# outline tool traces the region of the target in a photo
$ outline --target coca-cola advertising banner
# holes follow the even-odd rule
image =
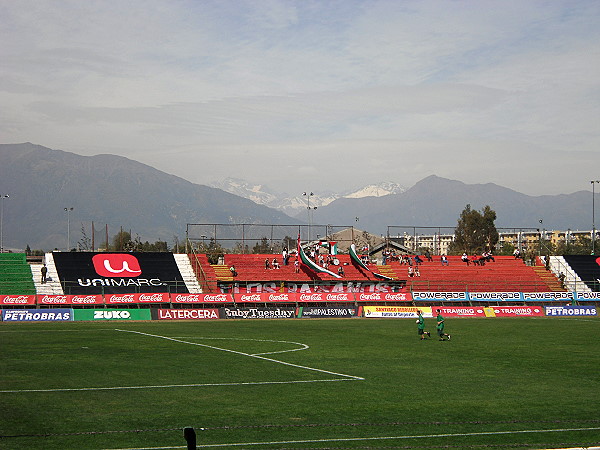
[[[217,294],[200,294],[180,293],[170,295],[171,303],[191,304],[198,303],[211,303],[215,304],[228,303],[233,303],[233,296],[230,294],[225,294],[221,293]]]
[[[105,304],[109,305],[114,304],[123,304],[150,303],[169,303],[169,294],[165,293],[133,293],[131,294],[110,294],[104,296]]]
[[[196,320],[219,319],[219,310],[215,308],[207,309],[200,308],[196,309],[164,309],[152,310],[152,318],[155,320]]]
[[[526,316],[524,317],[537,316],[544,316],[544,308],[540,306],[492,306],[483,308],[486,310],[486,315],[489,315],[493,317],[519,317]]]
[[[361,293],[363,292],[354,294],[357,302],[409,302],[413,300],[411,292],[387,292]]]
[[[160,292],[182,293],[188,292],[172,253],[166,252],[101,253],[89,252],[52,252],[53,257],[59,277],[67,294],[137,293]]]
[[[14,306],[29,305],[35,305],[36,295],[0,295],[0,305]]]
[[[36,301],[38,305],[87,305],[104,304],[103,295],[90,294],[92,295],[37,295],[37,299]]]
[[[219,309],[220,314],[220,318],[225,319],[282,319],[295,318],[297,309],[288,307],[264,308],[265,307],[242,308],[223,307]]]

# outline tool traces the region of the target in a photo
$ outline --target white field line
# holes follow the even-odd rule
[[[553,433],[579,431],[585,431],[600,430],[600,427],[590,427],[588,428],[572,428],[550,429],[517,430],[462,433],[431,434],[425,435],[408,435],[394,436],[372,437],[343,438],[318,439],[281,441],[216,444],[197,445],[197,448],[234,447],[269,445],[284,445],[310,443],[339,442],[362,441],[392,440],[409,439],[423,439],[442,438],[457,437],[480,436],[524,434],[533,433]],[[162,446],[160,447],[126,448],[112,449],[110,450],[150,450],[187,448],[187,446],[172,446],[170,447]],[[591,446],[589,449],[596,448]]]
[[[191,337],[186,336],[182,337],[172,337],[178,339],[187,339],[210,340],[247,341],[262,342],[269,342],[278,343],[291,344],[299,346],[299,348],[270,352],[266,352],[250,354],[253,356],[258,355],[274,354],[290,352],[306,350],[306,349],[310,348],[308,345],[296,342],[291,341],[275,340],[262,339],[242,338],[224,338],[202,337]]]
[[[235,354],[272,362],[292,367],[324,373],[331,375],[339,376],[355,380],[364,380],[364,378],[356,376],[334,372],[326,370],[290,363],[262,356],[259,354],[250,354],[243,352],[213,346],[199,343],[191,342],[165,336],[157,335],[135,331],[115,329],[119,332],[126,332],[173,341],[190,345],[194,345]]]

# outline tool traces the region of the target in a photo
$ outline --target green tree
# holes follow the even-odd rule
[[[496,219],[496,213],[487,205],[483,208],[481,212],[471,209],[471,205],[467,204],[465,208],[461,213],[455,231],[455,238],[449,248],[449,252],[456,254],[465,252],[469,254],[480,253],[484,251],[492,251],[499,240],[499,235],[494,223]]]
[[[110,248],[111,251],[130,251],[133,243],[131,237],[130,233],[126,231],[121,231],[112,237],[112,244]]]
[[[255,244],[252,250],[254,254],[265,254],[272,253],[267,237],[263,237],[260,241]]]

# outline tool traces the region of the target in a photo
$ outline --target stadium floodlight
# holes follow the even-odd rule
[[[596,183],[600,183],[600,180],[591,180],[592,188],[592,247],[591,254],[594,255],[595,253],[595,240],[596,236],[595,221],[595,185]]]
[[[306,197],[307,204],[308,220],[308,241],[311,241],[311,234],[312,220],[313,214],[312,216],[313,211],[317,209],[319,207],[315,206],[311,207],[310,202],[310,198],[315,195],[312,191],[308,193],[305,191],[302,195]]]
[[[9,194],[0,194],[0,253],[4,253],[3,242],[3,202],[5,198],[9,198]]]
[[[65,211],[67,212],[67,247],[66,251],[69,251],[70,249],[70,212],[75,208],[71,207],[65,207],[64,210]]]

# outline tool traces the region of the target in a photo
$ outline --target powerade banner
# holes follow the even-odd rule
[[[409,318],[416,319],[418,316],[417,311],[421,310],[424,317],[433,317],[431,307],[411,307],[389,306],[372,306],[368,305],[363,307],[364,315],[365,317],[374,318]]]
[[[507,301],[523,301],[522,292],[468,292],[469,300],[474,301],[496,301],[500,302]]]
[[[218,309],[214,308],[210,309],[204,309],[201,308],[197,309],[152,309],[152,318],[155,320],[195,320],[220,319]]]
[[[0,295],[0,305],[8,305],[12,306],[27,305],[35,305],[35,295]]]
[[[61,309],[37,309],[33,310],[29,309],[23,310],[2,310],[2,320],[6,322],[28,322],[51,321],[73,321],[73,310],[69,308],[63,308]]]
[[[597,316],[597,308],[594,306],[546,306],[545,311],[547,316]]]
[[[165,252],[107,253],[83,252],[53,252],[53,256],[59,277],[67,294],[100,294],[104,293],[117,294],[121,293],[174,292],[188,292],[172,253]]]
[[[257,307],[253,308],[236,308],[224,307],[219,309],[220,314],[220,318],[227,319],[281,319],[294,318],[297,309],[293,308],[278,307],[276,308],[261,308]]]
[[[596,292],[600,292],[600,257],[587,255],[566,255],[564,258],[565,262],[575,271],[582,281],[584,281],[591,290]]]
[[[111,321],[134,320],[151,320],[151,313],[149,309],[101,309],[97,310],[87,309],[74,309],[73,312],[75,321]]]
[[[544,302],[553,301],[560,301],[569,302],[574,299],[574,292],[532,292],[530,293],[526,292],[522,294],[524,301],[528,302],[537,301],[546,301]]]
[[[298,313],[298,318],[346,318],[353,317],[357,316],[357,308],[347,308],[335,306],[333,307],[318,307],[306,306],[304,307],[300,307]]]
[[[577,292],[576,295],[576,300],[580,302],[583,301],[596,301],[594,302],[600,301],[600,292]]]
[[[465,292],[418,292],[414,291],[412,295],[413,300],[418,301],[468,301],[468,294]]]

